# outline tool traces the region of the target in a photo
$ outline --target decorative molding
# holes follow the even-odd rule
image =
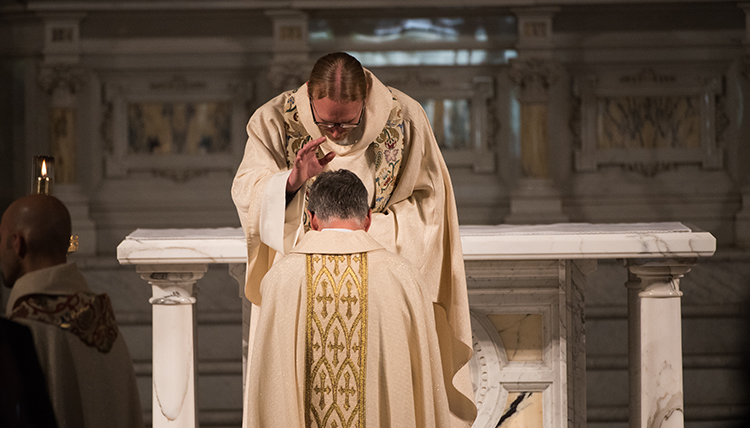
[[[507,390],[501,387],[500,377],[502,368],[508,365],[507,357],[502,340],[494,327],[487,319],[485,314],[471,313],[472,338],[474,354],[469,363],[469,368],[477,382],[474,392],[477,409],[477,417],[473,426],[479,428],[495,428],[498,424],[505,406],[508,394]]]
[[[155,177],[170,179],[171,180],[178,183],[184,183],[193,179],[206,175],[212,171],[212,170],[208,168],[206,169],[155,169],[151,170],[151,174]]]
[[[635,172],[650,178],[667,171],[675,169],[680,165],[676,162],[632,162],[623,165],[623,168],[628,171]]]
[[[173,74],[170,79],[156,82],[151,82],[149,86],[151,90],[180,91],[182,92],[187,91],[204,89],[208,86],[205,81],[189,80],[183,75],[179,74]]]
[[[620,82],[626,84],[659,83],[657,84],[673,83],[677,81],[675,74],[658,74],[653,68],[647,67],[636,74],[624,75],[620,78]]]
[[[402,75],[394,79],[389,79],[388,84],[390,86],[402,88],[438,88],[444,85],[443,84],[442,80],[433,76],[427,76],[416,70],[408,70]]]

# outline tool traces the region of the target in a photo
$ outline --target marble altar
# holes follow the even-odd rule
[[[586,224],[565,223],[553,225],[461,226],[461,231],[472,316],[475,356],[470,363],[479,413],[474,427],[532,427],[547,428],[582,427],[586,425],[584,294],[587,276],[596,269],[596,259],[622,259],[628,272],[630,408],[631,428],[683,427],[681,318],[679,281],[700,258],[713,255],[717,243],[711,234],[677,223]],[[193,307],[198,298],[194,285],[212,263],[227,264],[242,288],[246,247],[241,229],[226,228],[218,229],[137,229],[118,245],[119,263],[136,265],[136,271],[152,285],[153,325],[153,426],[197,427],[195,396],[195,319]]]

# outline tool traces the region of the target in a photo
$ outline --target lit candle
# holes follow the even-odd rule
[[[33,173],[35,178],[33,182],[32,193],[39,194],[46,194],[48,195],[52,193],[54,158],[45,156],[35,156],[34,158]]]
[[[45,194],[49,194],[50,188],[50,182],[46,167],[46,161],[43,159],[41,169],[41,176],[37,177],[37,186],[36,193]]]

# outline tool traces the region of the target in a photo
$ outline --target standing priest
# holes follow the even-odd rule
[[[423,276],[427,295],[433,303],[443,371],[454,426],[469,426],[476,415],[468,366],[471,355],[471,333],[467,293],[455,202],[448,172],[424,111],[416,101],[396,89],[387,87],[349,54],[333,53],[320,58],[313,67],[309,80],[298,89],[280,94],[258,109],[247,124],[248,139],[244,156],[233,183],[232,193],[247,240],[248,256],[246,295],[253,304],[262,306],[261,281],[273,263],[288,253],[311,227],[305,212],[309,187],[321,171],[345,168],[354,172],[365,185],[372,213],[371,236],[388,250],[408,259]],[[259,311],[253,310],[250,329],[250,346]]]

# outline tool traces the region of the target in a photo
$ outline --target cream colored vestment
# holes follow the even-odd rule
[[[24,324],[31,329],[39,362],[46,379],[48,390],[59,428],[144,428],[140,403],[133,365],[123,337],[118,333],[108,352],[102,352],[95,347],[87,344],[78,336],[55,325],[33,320],[13,317],[13,321]],[[83,276],[74,264],[63,264],[28,273],[18,279],[11,290],[5,313],[10,317],[17,302],[30,295],[62,296],[91,292]]]
[[[421,276],[408,261],[385,250],[364,231],[325,231],[307,233],[289,255],[274,265],[262,281],[261,292],[263,296],[250,360],[246,403],[249,427],[282,428],[330,426],[347,427],[448,427],[451,419],[446,392],[444,388],[439,346],[434,323],[433,305],[423,291]]]
[[[340,147],[329,141],[323,143],[319,155],[335,149],[337,156],[326,168],[346,168],[357,174],[371,193],[373,216],[369,234],[388,250],[408,259],[422,274],[428,297],[436,304],[435,321],[440,344],[445,384],[456,426],[467,426],[476,417],[476,410],[467,362],[471,356],[471,332],[466,284],[456,209],[450,177],[424,111],[419,103],[396,89],[387,87],[366,70],[369,85],[361,134],[358,142],[348,147]],[[302,144],[323,135],[313,121],[306,84],[296,90],[283,93],[256,110],[247,126],[248,138],[243,159],[233,183],[232,194],[247,239],[248,259],[246,295],[254,305],[262,305],[261,281],[274,262],[289,252],[305,233],[304,219],[305,187],[286,205],[285,186],[293,156]],[[255,328],[251,325],[251,339]]]

